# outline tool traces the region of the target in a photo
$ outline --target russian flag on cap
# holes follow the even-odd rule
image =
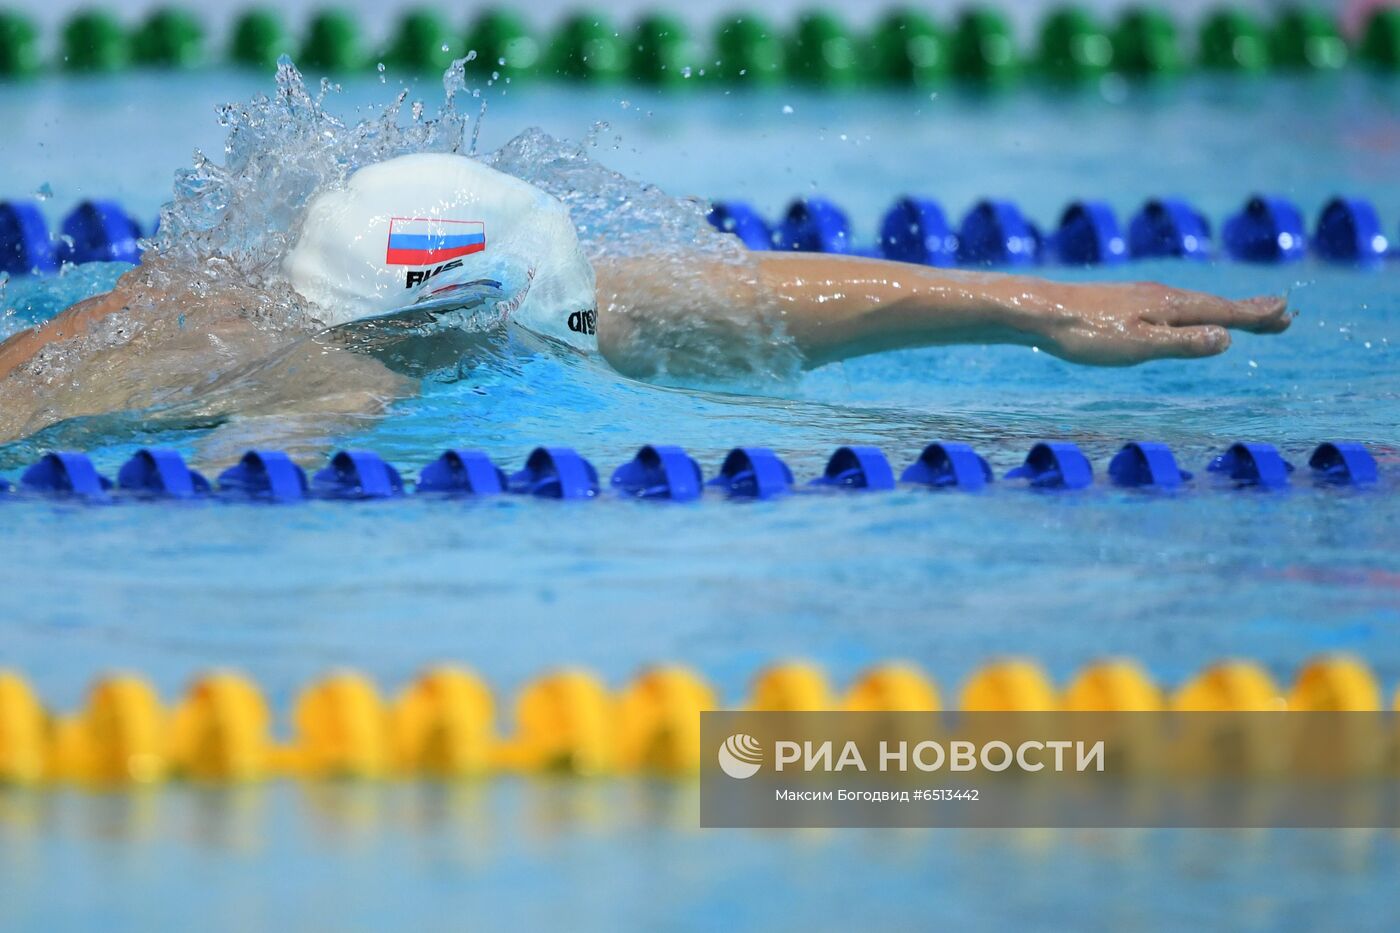
[[[404,218],[394,217],[390,219],[385,263],[389,265],[430,265],[485,250],[484,222],[421,218]]]

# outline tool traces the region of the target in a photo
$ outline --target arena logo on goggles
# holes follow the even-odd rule
[[[480,221],[464,221],[440,219],[390,217],[385,263],[389,265],[431,265],[486,250],[485,225]]]

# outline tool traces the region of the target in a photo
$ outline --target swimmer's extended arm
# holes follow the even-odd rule
[[[1284,298],[1268,297],[1238,301],[1152,284],[1067,284],[1026,277],[938,269],[864,258],[794,253],[755,253],[756,276],[719,262],[700,270],[711,287],[696,290],[694,283],[647,275],[636,261],[598,265],[600,347],[611,363],[624,372],[645,372],[649,348],[636,346],[640,323],[664,307],[686,307],[690,313],[728,317],[735,307],[774,308],[809,366],[897,348],[964,343],[999,343],[1035,346],[1072,362],[1097,365],[1129,365],[1155,359],[1205,357],[1223,352],[1231,343],[1226,327],[1268,334],[1286,330],[1291,320]],[[699,294],[723,307],[694,307]]]
[[[964,343],[1003,343],[1035,346],[1070,361],[1096,365],[1129,365],[1159,358],[1212,356],[1226,350],[1230,341],[1226,327],[1268,334],[1284,331],[1292,320],[1283,298],[1267,297],[1238,301],[1152,284],[1069,284],[1024,277],[938,269],[870,259],[795,253],[755,253],[748,268],[716,263],[691,265],[685,278],[668,274],[674,266],[636,259],[597,262],[600,348],[611,364],[624,373],[644,376],[656,371],[658,357],[686,327],[720,338],[774,312],[809,366],[897,348]],[[125,277],[112,292],[81,302],[42,326],[14,335],[0,347],[0,379],[52,341],[81,335],[97,320],[126,306]]]

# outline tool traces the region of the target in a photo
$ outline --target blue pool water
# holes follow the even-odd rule
[[[1282,338],[1240,335],[1224,357],[1116,370],[1081,369],[1025,348],[957,348],[882,354],[769,383],[658,388],[511,335],[453,383],[439,383],[340,439],[415,469],[449,446],[479,447],[513,466],[538,442],[574,445],[607,472],[648,441],[684,444],[710,474],[732,445],[768,444],[809,478],[840,443],[879,443],[899,468],[934,438],[972,441],[1002,473],[1041,437],[1075,439],[1099,467],[1127,438],[1163,439],[1195,470],[1235,439],[1271,440],[1300,465],[1319,440],[1364,440],[1382,463],[1380,491],[1316,490],[1305,482],[1278,496],[1204,488],[1172,498],[1098,489],[1076,496],[1039,495],[1004,484],[980,497],[915,492],[662,507],[607,499],[577,506],[548,502],[90,508],[29,502],[5,504],[0,530],[0,664],[26,672],[49,702],[72,707],[93,675],[113,667],[145,672],[168,696],[210,665],[250,672],[285,711],[295,689],[332,666],[356,666],[392,687],[432,660],[462,660],[506,693],[556,664],[586,664],[616,684],[648,661],[694,664],[734,703],[762,664],[796,656],[820,662],[841,683],[872,661],[905,657],[932,672],[948,695],[975,665],[1011,653],[1040,659],[1059,680],[1095,657],[1132,655],[1168,684],[1225,655],[1257,658],[1283,680],[1309,655],[1346,650],[1370,661],[1391,694],[1400,680],[1400,277],[1394,264],[1374,272],[1306,264],[1284,268],[1154,262],[1101,271],[1046,269],[1055,278],[1150,278],[1235,296],[1288,290],[1301,316]],[[226,927],[284,918],[325,927],[402,918],[428,925],[648,921],[655,925],[831,926],[927,919],[1154,928],[1203,923],[1259,928],[1378,925],[1398,856],[1395,836],[1367,834],[699,833],[690,790],[637,784],[571,787],[507,783],[458,791],[270,788],[230,794],[181,790],[144,797],[0,795],[0,900],[33,920],[50,908],[74,924],[120,907],[136,926],[200,898]],[[819,192],[839,200],[865,232],[898,194],[929,193],[960,215],[979,195],[1008,195],[1047,225],[1073,197],[1102,196],[1126,213],[1154,194],[1186,195],[1218,221],[1256,189],[1293,196],[1312,215],[1335,192],[1367,195],[1400,235],[1400,86],[1351,75],[1296,83],[1186,83],[1164,91],[1108,87],[1091,95],[927,96],[652,96],[635,90],[493,89],[481,141],[488,150],[534,122],[561,136],[594,136],[598,160],[678,194],[745,197],[774,213],[792,196]],[[48,183],[55,216],[82,197],[111,196],[152,217],[193,146],[220,153],[214,105],[270,89],[261,77],[211,74],[170,81],[151,76],[0,87],[0,194],[24,195]],[[0,451],[0,473],[10,477],[49,446],[81,446],[109,473],[138,447],[160,442],[198,455],[199,431],[143,430],[122,420],[59,427]],[[0,295],[12,330],[108,285],[120,269],[87,267],[56,281],[13,280]],[[333,108],[384,105],[393,91],[372,78],[347,84]]]

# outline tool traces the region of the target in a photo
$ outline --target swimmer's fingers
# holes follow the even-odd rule
[[[1278,333],[1288,328],[1292,319],[1285,297],[1265,296],[1237,301],[1197,292],[1173,290],[1167,292],[1162,306],[1147,313],[1144,318],[1151,323],[1179,327],[1190,327],[1212,325],[1258,333]]]
[[[1229,332],[1223,327],[1216,325],[1175,326],[1139,321],[1108,331],[1095,327],[1073,327],[1062,332],[1057,340],[1044,346],[1056,355],[1073,362],[1104,366],[1130,366],[1154,360],[1175,358],[1190,359],[1214,356],[1225,351],[1231,344]]]
[[[1162,326],[1153,328],[1152,342],[1156,358],[1177,358],[1190,359],[1210,357],[1223,353],[1231,345],[1231,336],[1224,326],[1211,325]]]

